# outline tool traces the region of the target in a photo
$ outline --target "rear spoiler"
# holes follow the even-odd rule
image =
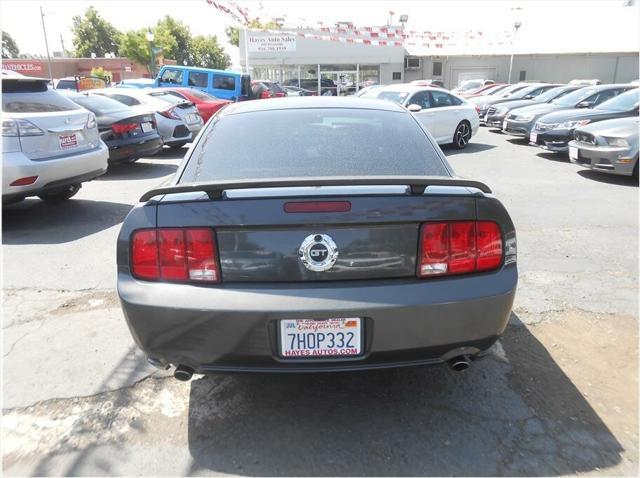
[[[181,184],[156,188],[147,192],[140,198],[140,202],[145,202],[156,196],[161,195],[191,192],[204,192],[212,199],[220,199],[225,190],[264,188],[293,187],[346,186],[409,185],[412,195],[422,195],[428,186],[442,186],[469,187],[478,189],[485,193],[491,193],[491,189],[485,184],[479,181],[439,176],[350,176],[348,177],[309,177],[275,178],[259,180],[233,180],[197,183]]]

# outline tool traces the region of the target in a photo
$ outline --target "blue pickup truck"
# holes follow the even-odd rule
[[[186,87],[198,89],[210,94],[218,98],[234,101],[242,101],[251,99],[251,83],[250,76],[244,73],[231,71],[192,67],[187,66],[165,65],[160,70],[154,82],[154,86],[159,87]]]

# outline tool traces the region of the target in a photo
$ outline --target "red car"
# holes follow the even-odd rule
[[[506,88],[509,84],[493,83],[468,92],[461,93],[458,95],[465,98],[469,98],[477,96],[482,96],[491,94],[496,93],[502,89]]]
[[[182,87],[177,87],[173,88],[162,88],[173,95],[194,103],[200,115],[205,123],[209,120],[212,115],[225,105],[231,103],[231,101],[220,99],[197,89]]]

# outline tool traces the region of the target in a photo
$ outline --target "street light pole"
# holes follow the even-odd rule
[[[154,72],[155,62],[153,50],[154,48],[153,46],[154,36],[153,32],[149,29],[146,35],[146,39],[148,40],[150,47],[150,55],[149,70],[152,80],[155,76]]]
[[[508,81],[509,85],[511,82],[512,71],[514,56],[514,46],[516,35],[518,30],[521,26],[521,22],[515,22],[514,25],[514,33],[511,44],[511,53],[509,70]]]
[[[47,52],[48,64],[49,77],[51,81],[52,85],[53,84],[53,80],[52,69],[51,59],[49,51],[48,42],[46,31],[43,11],[42,6],[40,6],[40,10],[42,25],[44,36],[46,51]]]

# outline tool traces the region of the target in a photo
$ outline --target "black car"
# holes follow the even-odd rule
[[[285,82],[285,85],[290,86],[295,86],[303,88],[307,90],[318,92],[318,78],[311,79],[292,79]],[[320,84],[320,94],[324,96],[337,96],[337,86],[333,80],[322,78]]]
[[[499,97],[495,98],[489,97],[482,101],[482,107],[479,109],[485,113],[479,117],[482,124],[489,126],[488,120],[490,116],[494,115],[498,105],[514,101],[523,100],[528,100],[533,99],[550,89],[559,86],[558,84],[550,84],[538,83],[536,84],[526,85],[521,89],[512,93],[506,97]]]
[[[155,155],[163,146],[163,141],[157,130],[154,114],[141,106],[130,107],[105,96],[88,93],[76,93],[70,92],[64,94],[74,102],[95,114],[101,139],[109,147],[109,163],[132,163],[142,157]]]
[[[482,357],[507,327],[517,285],[515,228],[506,210],[486,184],[456,177],[445,156],[419,121],[402,105],[363,98],[293,98],[240,102],[224,107],[206,127],[185,157],[169,186],[149,190],[125,219],[117,241],[118,293],[132,336],[153,364],[163,367],[175,365],[174,377],[187,381],[194,372],[328,372],[448,363],[453,370],[466,369],[472,360]]]
[[[537,104],[547,103],[557,98],[559,98],[582,87],[578,86],[560,85],[552,85],[552,87],[535,97],[524,99],[515,99],[503,102],[489,107],[485,119],[485,125],[492,127],[496,127],[500,129],[504,126],[504,122],[509,112],[515,109]]]
[[[519,108],[508,114],[506,118],[506,125],[511,133],[525,137],[529,137],[531,143],[542,145],[543,143],[537,141],[537,136],[540,131],[535,131],[535,126],[538,120],[549,113],[577,108],[592,108],[634,87],[628,84],[610,84],[608,85],[602,85],[581,87],[573,92],[566,94],[546,103],[539,103],[532,105]]]
[[[288,96],[317,96],[317,91],[307,90],[303,88],[300,88],[296,86],[285,85],[283,88],[287,93]]]
[[[534,129],[537,133],[537,141],[542,147],[553,151],[564,152],[568,151],[568,144],[574,137],[574,129],[600,121],[619,118],[638,116],[639,112],[640,90],[634,88],[592,108],[580,108],[564,110],[548,114],[539,119]]]

